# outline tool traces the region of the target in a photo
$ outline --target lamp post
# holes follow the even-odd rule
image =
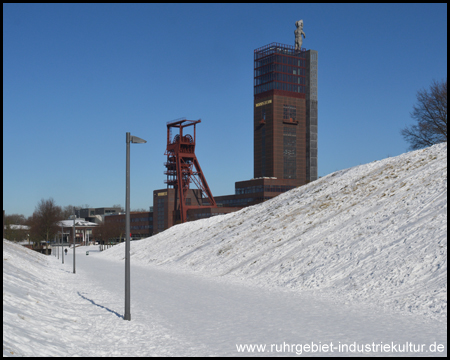
[[[61,222],[61,242],[62,248],[61,246],[62,251],[61,249],[62,253],[62,264],[64,264],[64,250],[63,245],[64,237],[63,226]]]
[[[126,134],[126,235],[125,258],[125,307],[124,320],[131,320],[130,307],[130,143],[146,143],[146,141],[140,138],[135,136],[131,136],[128,131]]]
[[[75,228],[75,224],[76,214],[74,214],[73,217],[73,273],[76,273],[75,260]]]

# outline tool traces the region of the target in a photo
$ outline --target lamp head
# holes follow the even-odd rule
[[[136,136],[131,136],[131,139],[130,139],[132,143],[146,143],[147,141],[140,138]]]

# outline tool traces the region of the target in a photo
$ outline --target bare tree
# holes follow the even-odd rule
[[[115,204],[111,206],[113,207],[111,208],[119,208],[120,210],[120,212],[124,212],[124,208],[119,204]]]
[[[106,238],[104,223],[100,223],[99,225],[93,228],[92,233],[93,239],[96,241],[102,246]]]
[[[33,243],[33,247],[37,247],[41,238],[39,234],[39,227],[37,218],[38,217],[34,214],[27,218],[27,223],[30,228],[29,235],[29,240]]]
[[[110,229],[112,236],[120,242],[122,242],[122,240],[125,236],[125,223],[120,221],[116,221],[112,223],[107,224],[110,226]]]
[[[411,117],[417,121],[417,124],[402,129],[401,133],[406,141],[410,144],[410,149],[414,150],[430,146],[439,143],[447,141],[447,78],[441,82],[433,81],[429,90],[423,89],[417,92],[417,105],[414,105]]]
[[[130,212],[149,212],[149,209],[141,208],[134,208],[136,209],[131,209]]]
[[[42,239],[45,239],[47,243],[47,256],[48,254],[48,241],[58,233],[59,229],[56,223],[62,219],[62,211],[60,207],[56,205],[54,200],[51,198],[47,200],[41,199],[36,207],[34,212],[30,220],[30,234],[34,243],[38,242]]]
[[[11,224],[22,225],[26,225],[26,219],[24,215],[22,214],[12,214],[10,215],[6,215],[6,221]]]
[[[98,241],[105,245],[109,244],[113,240],[121,239],[125,233],[124,224],[120,222],[104,222],[96,226],[93,230],[93,235],[96,241]]]
[[[27,221],[23,214],[12,214],[10,215],[5,215],[4,230],[4,238],[13,241],[18,241],[27,239],[28,231],[24,227]]]
[[[80,208],[72,205],[67,205],[62,208],[62,218],[66,220],[70,218],[68,217],[75,214],[75,210]]]

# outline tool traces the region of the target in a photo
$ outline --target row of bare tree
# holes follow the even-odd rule
[[[125,223],[117,222],[103,222],[93,229],[93,238],[97,241],[103,244],[107,244],[111,241],[123,241],[125,234]]]
[[[41,199],[37,205],[32,215],[28,218],[21,214],[17,214],[5,215],[4,226],[4,238],[11,240],[23,240],[27,239],[32,242],[38,247],[42,240],[48,241],[51,240],[59,233],[61,229],[57,224],[59,221],[68,219],[70,215],[75,214],[75,210],[81,208],[81,206],[74,206],[70,205],[63,207],[57,206],[53,198],[46,199]],[[106,243],[113,239],[119,239],[123,238],[125,231],[125,223],[115,222],[110,223],[103,223],[93,229],[93,236],[96,241]],[[15,228],[11,225],[27,225],[29,230]],[[113,207],[122,208],[120,205],[113,205]],[[90,207],[88,204],[82,207]]]

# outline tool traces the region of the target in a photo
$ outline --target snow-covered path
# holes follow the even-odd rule
[[[238,352],[237,345],[252,344],[266,345],[265,355],[294,355],[300,348],[296,345],[315,344],[320,345],[333,344],[333,354],[330,349],[325,354],[342,356],[339,346],[375,344],[424,344],[426,350],[432,343],[446,344],[446,331],[442,323],[417,317],[375,312],[369,307],[337,304],[323,298],[306,294],[297,294],[286,291],[273,291],[193,274],[181,274],[149,266],[132,265],[131,276],[131,323],[122,319],[124,308],[124,263],[106,259],[97,251],[90,251],[90,255],[86,257],[84,249],[77,249],[77,274],[67,276],[66,285],[73,286],[80,298],[88,305],[102,311],[110,316],[112,327],[125,325],[131,333],[125,334],[123,343],[114,341],[107,348],[91,355],[125,354],[151,355],[155,344],[152,336],[145,336],[145,328],[152,327],[152,334],[159,338],[159,345],[164,347],[167,355],[212,355],[227,356],[251,354],[247,351],[243,353]],[[104,327],[99,327],[90,332],[91,337],[103,337]],[[72,272],[72,256],[67,256],[64,268]],[[381,346],[377,351],[369,355],[402,355],[391,351],[381,353]],[[298,347],[284,346],[284,351],[278,352],[283,344],[294,344]],[[409,351],[403,355],[415,355]],[[316,355],[325,355],[317,351]],[[353,355],[345,351],[345,355]]]

